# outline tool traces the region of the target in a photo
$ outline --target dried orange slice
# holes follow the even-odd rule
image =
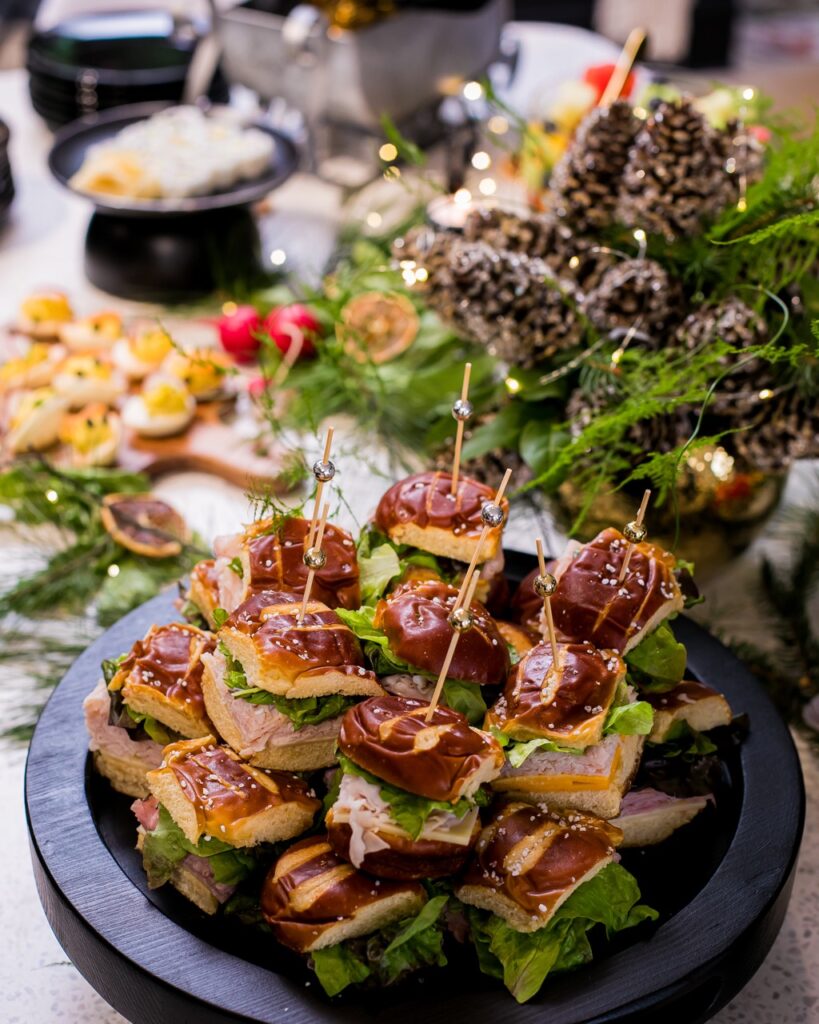
[[[369,359],[374,363],[379,364],[389,361],[407,350],[416,338],[419,328],[419,318],[411,302],[400,294],[377,292],[367,292],[355,297],[345,304],[341,312],[341,323],[336,325],[337,336],[343,343],[348,354],[358,362],[365,362]]]
[[[189,534],[185,521],[179,513],[168,504],[151,493],[115,494],[104,496],[100,519],[108,533],[124,548],[149,558],[164,558],[179,555]]]

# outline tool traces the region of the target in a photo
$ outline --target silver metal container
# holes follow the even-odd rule
[[[285,15],[261,11],[244,4],[217,14],[217,25],[227,77],[254,90],[265,100],[280,98],[301,112],[310,124],[320,120],[369,131],[378,129],[384,113],[398,121],[426,107],[459,82],[481,75],[499,56],[501,31],[510,14],[510,0],[488,0],[480,9],[466,12],[428,9],[402,10],[370,26],[349,31],[330,28],[318,9],[302,3]]]

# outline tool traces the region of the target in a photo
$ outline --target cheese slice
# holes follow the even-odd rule
[[[620,768],[622,757],[619,744],[609,764],[608,772],[567,774],[534,773],[528,775],[523,771],[525,764],[519,769],[519,773],[504,775],[492,782],[492,788],[498,790],[510,789],[521,792],[557,792],[602,791],[612,786]]]

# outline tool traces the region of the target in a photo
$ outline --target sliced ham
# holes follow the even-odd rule
[[[599,743],[589,747],[582,753],[578,754],[536,750],[517,768],[507,762],[501,773],[502,777],[521,775],[609,775],[619,746],[620,739],[619,735],[611,735]]]
[[[131,809],[142,827],[148,832],[153,831],[157,826],[159,818],[159,806],[155,797],[152,796],[146,799],[138,799],[131,805]]]
[[[263,750],[269,746],[285,746],[290,742],[336,737],[340,728],[341,715],[315,725],[307,725],[296,731],[291,720],[272,705],[257,705],[234,695],[224,681],[226,666],[225,657],[217,649],[216,653],[203,655],[202,660],[208,664],[219,691],[225,713],[230,715],[243,738],[242,746],[238,753],[245,757]]]
[[[209,859],[188,854],[179,865],[179,870],[188,871],[197,876],[200,881],[204,883],[215,898],[221,904],[226,902],[235,891],[236,886],[215,882]]]
[[[352,773],[343,775],[337,799],[333,806],[333,820],[348,824],[350,828],[349,859],[355,868],[360,868],[366,855],[388,848],[389,844],[378,833],[390,832],[394,834],[404,832],[391,816],[389,805],[382,797],[378,786]],[[477,816],[477,808],[464,818],[443,810],[435,810],[428,817],[419,838],[423,839],[434,835],[438,838],[454,829],[462,829],[467,818],[469,832]]]
[[[621,808],[620,818],[636,815],[650,813],[672,806],[703,806],[709,802],[714,803],[713,795],[698,796],[683,798],[675,797],[649,787],[638,789],[632,789],[624,796]]]
[[[94,690],[85,698],[83,705],[86,727],[90,736],[89,749],[122,759],[136,759],[145,766],[146,770],[159,767],[162,761],[163,747],[149,738],[134,740],[127,729],[109,723],[110,698],[105,682],[100,680]]]

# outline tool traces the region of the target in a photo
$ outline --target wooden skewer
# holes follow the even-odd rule
[[[326,502],[323,506],[315,539],[315,545],[311,544],[305,551],[305,563],[309,551],[315,547],[320,553],[329,510],[329,503]],[[311,566],[308,573],[302,602],[298,618],[298,623],[301,624],[304,619],[309,601],[311,591],[315,577],[316,569]]]
[[[464,577],[464,584],[468,580],[475,571],[481,550],[490,530],[497,528],[489,525],[484,525],[470,563]],[[507,468],[503,478],[494,498],[494,504],[500,506],[511,476],[512,470]],[[460,599],[464,592],[463,587],[456,602],[455,608],[460,607]]]
[[[464,430],[466,421],[471,414],[471,410],[469,415],[457,415],[457,430],[453,459],[451,492],[454,496],[457,492]],[[468,402],[468,393],[472,366],[471,362],[466,362],[464,369],[464,373],[460,399],[461,406]]]
[[[432,699],[425,715],[425,723],[430,721],[438,704],[454,655],[457,645],[462,632],[453,627],[453,634],[434,690]],[[463,608],[467,611],[471,606],[480,575],[480,569],[472,575],[470,582],[465,576],[460,589],[456,604],[453,608],[452,615],[462,606],[458,603],[463,599]]]
[[[318,479],[312,517],[305,547],[309,548],[314,546],[314,541],[325,481]],[[322,459],[322,462],[327,463],[330,458],[330,454],[334,432],[334,428],[330,426],[327,431]]]
[[[638,53],[646,38],[646,31],[640,27],[632,29],[619,56],[606,87],[598,103],[599,108],[608,106],[619,98]]]
[[[285,325],[285,332],[290,334],[290,342],[284,355],[271,381],[273,387],[277,388],[282,386],[299,357],[304,346],[305,336],[303,331],[294,324]]]
[[[651,490],[647,489],[644,493],[635,521],[637,528],[642,527],[643,522],[647,509],[651,494]],[[618,581],[620,583],[624,582],[635,545],[630,540],[621,569]]]
[[[543,599],[544,603],[544,610],[547,624],[547,628],[551,646],[553,661],[553,666],[557,672],[558,666],[558,651],[556,634],[554,626],[550,596],[546,595]],[[541,538],[536,538],[536,545],[540,577],[546,577],[547,573],[545,557]]]

